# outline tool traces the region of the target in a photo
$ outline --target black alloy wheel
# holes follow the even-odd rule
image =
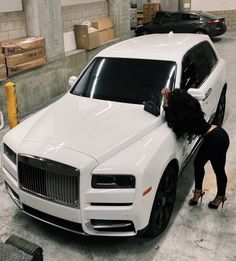
[[[217,108],[216,113],[212,122],[212,124],[214,124],[218,126],[222,126],[224,118],[225,113],[226,97],[226,87],[224,87],[224,89],[222,91],[219,102]]]
[[[152,33],[148,30],[144,30],[143,32],[142,30],[142,35],[147,35]]]
[[[151,237],[155,237],[159,235],[164,231],[168,224],[174,207],[176,196],[177,178],[177,174],[175,170],[170,166],[168,166],[165,171],[162,177],[159,185],[157,191],[154,201],[149,222],[149,224],[146,231],[145,232],[146,235]]]

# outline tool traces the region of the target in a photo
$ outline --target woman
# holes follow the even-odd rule
[[[205,193],[202,189],[202,185],[205,173],[204,168],[205,164],[210,160],[212,166],[216,176],[217,184],[217,194],[213,201],[209,202],[208,207],[213,209],[217,209],[221,203],[222,207],[227,199],[225,195],[227,183],[227,177],[225,171],[226,152],[229,146],[229,137],[225,130],[218,126],[209,124],[204,118],[204,114],[198,101],[184,90],[176,89],[172,92],[167,88],[163,88],[162,93],[164,99],[163,106],[165,111],[165,115],[168,125],[175,133],[178,139],[181,138],[185,138],[190,142],[197,136],[201,136],[203,140],[202,144],[195,158],[194,163],[195,186],[195,190],[193,190],[194,195],[188,204],[192,206],[197,205],[199,199],[201,199]]]

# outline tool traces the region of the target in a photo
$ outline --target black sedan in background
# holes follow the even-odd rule
[[[138,27],[135,32],[135,36],[139,36],[147,34],[156,33],[167,33],[171,31],[175,33],[189,33],[206,34],[212,37],[218,36],[224,34],[227,29],[225,22],[225,18],[216,16],[212,14],[199,11],[195,12],[157,12],[155,17],[152,22],[143,25]]]

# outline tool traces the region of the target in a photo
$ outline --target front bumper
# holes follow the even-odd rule
[[[81,176],[80,185],[80,205],[78,208],[74,208],[59,204],[42,198],[20,189],[17,179],[17,170],[9,160],[3,155],[3,174],[7,190],[7,191],[14,202],[27,214],[42,221],[57,227],[80,234],[88,235],[111,236],[133,236],[137,234],[137,232],[145,227],[148,223],[140,220],[141,216],[140,214],[139,204],[137,204],[137,197],[135,189],[124,189],[121,191],[117,189],[91,189],[91,176],[88,172]]]

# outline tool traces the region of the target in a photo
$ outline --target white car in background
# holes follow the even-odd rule
[[[220,58],[208,36],[202,35],[169,33],[160,35],[154,34],[130,39],[114,45],[100,52],[88,65],[75,82],[69,92],[59,100],[30,117],[6,134],[3,140],[2,168],[7,191],[16,204],[26,213],[38,219],[61,228],[78,233],[105,236],[132,236],[140,232],[153,236],[159,235],[167,226],[175,203],[177,180],[178,175],[201,141],[196,138],[190,145],[187,141],[177,140],[173,132],[167,125],[161,106],[162,100],[161,91],[163,87],[184,89],[200,101],[207,120],[221,125],[224,117],[226,90],[227,86],[224,60]]]

